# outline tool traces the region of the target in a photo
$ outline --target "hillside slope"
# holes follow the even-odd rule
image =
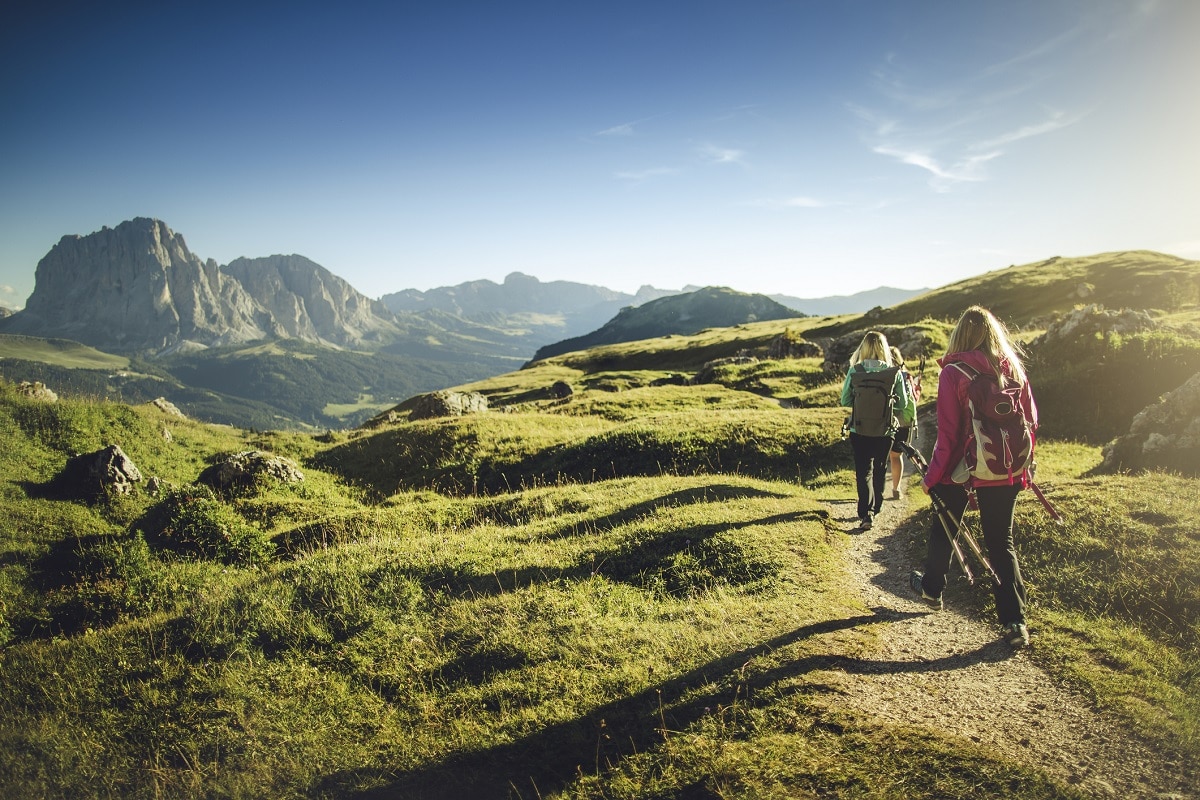
[[[741,293],[725,287],[709,287],[692,292],[658,299],[636,307],[625,308],[602,327],[590,333],[540,348],[531,361],[537,361],[577,350],[584,350],[602,345],[629,342],[676,334],[693,334],[705,328],[722,328],[758,321],[796,318],[798,313],[764,296]]]
[[[983,304],[1014,328],[1044,327],[1046,318],[1069,311],[1077,305],[1100,304],[1110,308],[1154,309],[1176,311],[1200,303],[1200,262],[1151,251],[1123,251],[1071,258],[1053,257],[1037,262],[993,271],[939,288],[875,313],[815,331],[814,336],[838,333],[868,324],[901,324],[925,318],[954,321],[968,305]]]

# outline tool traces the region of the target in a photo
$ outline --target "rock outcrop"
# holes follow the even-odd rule
[[[485,396],[477,392],[437,391],[417,397],[409,416],[409,420],[416,420],[441,417],[451,417],[488,411],[488,403]]]
[[[869,330],[879,330],[887,338],[889,346],[897,346],[906,359],[918,358],[922,355],[932,355],[933,341],[926,330],[916,326],[894,326],[884,325]],[[860,329],[824,342],[824,356],[823,369],[832,372],[843,372],[849,367],[849,359],[861,343],[868,329]]]
[[[197,479],[197,483],[206,485],[219,492],[226,493],[250,489],[263,482],[295,483],[304,481],[303,474],[296,463],[289,459],[259,450],[251,450],[233,454],[205,469]]]
[[[1196,373],[1183,384],[1137,414],[1132,421],[1129,433],[1109,443],[1104,449],[1104,467],[1110,470],[1127,469],[1160,469],[1178,470],[1191,474],[1200,474],[1200,373]]]
[[[75,456],[70,459],[56,481],[63,494],[71,497],[88,498],[109,494],[123,495],[133,493],[136,484],[143,480],[142,473],[118,445],[110,445],[102,449],[91,453]]]
[[[18,394],[34,399],[52,403],[58,401],[58,395],[39,381],[22,381],[15,386],[16,390]]]
[[[1147,311],[1130,309],[1112,310],[1098,304],[1092,304],[1073,311],[1048,325],[1047,330],[1032,343],[1031,348],[1035,350],[1045,345],[1061,341],[1075,340],[1081,337],[1099,334],[1105,336],[1115,333],[1125,335],[1156,329],[1157,324]]]

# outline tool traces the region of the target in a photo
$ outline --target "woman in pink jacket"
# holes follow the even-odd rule
[[[967,392],[971,379],[967,373],[992,372],[1002,387],[1019,387],[1019,402],[1026,418],[1036,429],[1037,411],[1032,392],[1017,350],[1003,326],[987,309],[973,305],[963,313],[951,334],[946,355],[938,362],[941,367],[937,403],[937,440],[923,482],[924,491],[937,493],[956,519],[960,519],[968,503],[968,485],[974,491],[979,508],[980,524],[989,559],[1000,581],[994,586],[995,600],[1004,639],[1015,648],[1029,644],[1025,616],[1026,595],[1012,536],[1014,506],[1019,491],[1028,485],[1029,477],[1023,470],[1003,480],[981,480],[971,477],[965,485],[952,480],[967,451],[972,427]],[[940,610],[952,553],[949,539],[936,515],[928,536],[924,573],[914,571],[910,577],[910,587],[923,600]],[[967,371],[953,365],[964,364]]]

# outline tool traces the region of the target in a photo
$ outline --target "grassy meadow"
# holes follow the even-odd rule
[[[516,798],[1077,797],[1079,791],[948,732],[941,736],[854,716],[830,689],[830,672],[871,658],[871,637],[897,618],[865,608],[845,582],[841,554],[849,541],[828,504],[854,497],[849,447],[840,437],[839,376],[823,374],[818,359],[766,360],[717,371],[713,384],[678,385],[708,360],[762,347],[782,331],[830,324],[829,319],[755,324],[565,355],[461,388],[486,393],[493,411],[463,418],[384,423],[322,434],[258,433],[179,419],[153,408],[67,398],[50,405],[0,388],[0,795],[12,798],[306,797]],[[1018,504],[1018,547],[1030,582],[1033,658],[1183,764],[1200,757],[1200,506],[1195,477],[1163,473],[1102,475],[1098,444],[1076,437],[1048,438],[1041,443],[1038,480],[1069,523],[1059,529],[1029,497]],[[116,443],[163,492],[91,498],[72,496],[56,479],[70,455]],[[300,484],[264,483],[224,496],[195,488],[197,475],[224,454],[257,448],[296,460],[306,476]],[[988,588],[955,583],[952,601],[988,611]],[[929,511],[914,494],[903,530],[925,528]],[[573,385],[574,396],[556,400],[547,389],[557,379]],[[1055,400],[1041,408],[1047,419],[1070,412]],[[918,559],[923,542],[898,539]]]

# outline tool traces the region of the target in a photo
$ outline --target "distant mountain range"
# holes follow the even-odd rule
[[[158,219],[138,218],[90,234],[65,236],[37,263],[35,288],[24,309],[0,316],[0,334],[71,341],[136,360],[140,369],[109,374],[53,373],[53,366],[7,357],[0,370],[9,376],[51,379],[93,394],[133,398],[154,391],[179,398],[181,407],[204,407],[209,418],[255,426],[286,427],[293,424],[334,427],[357,422],[379,407],[415,394],[506,372],[537,356],[590,346],[792,316],[848,313],[902,300],[920,292],[881,288],[856,295],[819,299],[741,294],[730,289],[689,287],[676,291],[645,286],[632,295],[593,285],[563,281],[545,282],[515,271],[500,284],[483,280],[423,291],[408,289],[372,300],[320,265],[298,254],[238,259],[224,266],[191,253],[182,237]],[[16,337],[6,347],[8,353],[22,348]]]

